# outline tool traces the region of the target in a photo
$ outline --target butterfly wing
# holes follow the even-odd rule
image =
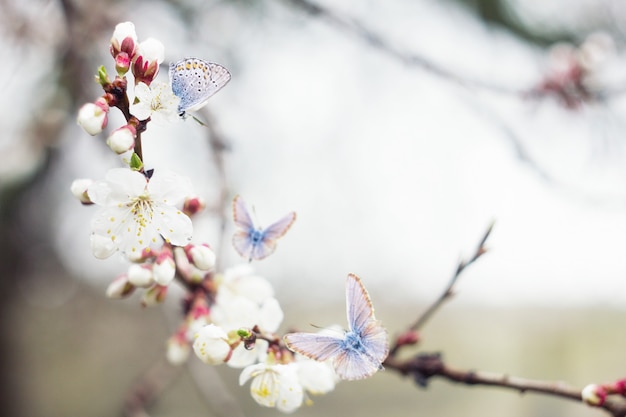
[[[341,379],[348,380],[354,380],[363,379],[371,376],[381,368],[380,362],[374,360],[366,351],[362,351],[350,349],[345,349],[340,351],[334,359],[333,363],[336,373]]]
[[[284,235],[289,229],[295,220],[296,216],[295,212],[292,212],[260,232],[260,238],[254,248],[252,255],[253,258],[259,260],[268,256],[274,252],[276,248],[276,240]]]
[[[196,111],[205,106],[209,99],[229,82],[231,78],[231,74],[226,68],[221,65],[200,60],[195,60],[199,62],[199,67],[203,68],[202,71],[198,77],[196,90],[197,94],[184,110],[191,112]]]
[[[291,212],[282,218],[278,221],[269,226],[263,231],[264,239],[269,240],[274,240],[279,238],[285,235],[290,228],[294,222],[296,218],[296,212]]]
[[[246,203],[240,195],[236,195],[233,201],[232,207],[233,211],[233,218],[236,225],[242,229],[246,231],[254,230],[254,225],[249,213]]]
[[[364,354],[370,358],[372,362],[377,363],[378,368],[388,355],[388,339],[387,331],[375,317],[373,307],[368,293],[361,281],[359,277],[353,274],[349,274],[346,283],[346,292],[347,314],[349,326],[350,330],[359,336],[364,349]]]
[[[290,333],[285,335],[283,339],[289,349],[314,360],[323,361],[336,356],[341,353],[343,344],[343,339],[341,338],[325,335],[309,333]]]
[[[254,225],[250,216],[244,200],[238,195],[234,198],[232,207],[233,211],[233,218],[236,226],[241,229],[234,233],[232,241],[235,249],[242,257],[246,258],[250,261],[254,255],[255,246],[251,235],[254,231]]]
[[[169,75],[171,88],[174,94],[180,98],[179,111],[183,116],[185,112],[198,110],[206,104],[209,98],[217,92],[229,82],[231,78],[230,72],[223,66],[215,63],[211,63],[197,58],[186,58],[175,63],[170,64]]]

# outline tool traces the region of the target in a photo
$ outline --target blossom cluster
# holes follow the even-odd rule
[[[614,43],[612,38],[606,33],[599,32],[589,35],[581,45],[577,46],[567,43],[558,43],[551,48],[547,71],[544,78],[534,90],[532,94],[545,95],[555,97],[561,104],[570,109],[577,109],[584,103],[593,101],[598,99],[602,85],[599,75],[603,65],[614,54]]]
[[[332,390],[339,379],[332,364],[327,361],[316,361],[289,350],[277,333],[284,316],[271,284],[265,279],[255,274],[249,265],[228,268],[222,272],[217,269],[215,252],[208,243],[192,244],[193,230],[192,216],[204,209],[204,202],[194,194],[191,179],[164,169],[147,169],[141,150],[142,133],[147,130],[150,122],[160,123],[180,120],[179,99],[170,85],[156,80],[164,55],[163,43],[151,38],[139,43],[132,22],[118,24],[109,43],[117,76],[111,81],[104,67],[100,67],[96,78],[105,93],[93,102],[83,105],[78,112],[78,124],[93,137],[107,128],[109,109],[118,107],[127,122],[108,133],[106,142],[112,151],[120,155],[125,166],[110,169],[101,180],[79,179],[72,182],[71,191],[81,204],[98,206],[91,223],[91,248],[95,257],[103,259],[119,253],[130,265],[109,284],[106,293],[109,298],[124,299],[141,290],[140,304],[147,307],[163,302],[172,284],[184,287],[183,319],[167,342],[166,356],[172,364],[185,364],[192,352],[204,363],[210,365],[224,364],[241,370],[239,381],[242,386],[250,381],[250,393],[259,404],[286,412],[292,412],[306,402],[311,394],[323,394]],[[276,240],[289,229],[295,218],[294,212],[265,230],[255,228],[246,209],[242,206],[238,218],[240,240],[250,247],[248,252],[266,250],[255,261],[272,253]],[[230,74],[221,66],[211,64],[202,70],[219,69],[222,73],[221,86],[230,79]],[[196,60],[190,60],[190,72]],[[206,74],[193,72],[201,78]]]

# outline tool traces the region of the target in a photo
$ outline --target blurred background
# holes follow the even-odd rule
[[[102,178],[107,169],[120,163],[104,144],[107,132],[92,138],[75,124],[77,108],[103,94],[92,79],[99,65],[115,72],[108,44],[117,22],[134,21],[140,41],[153,36],[165,44],[166,58],[159,77],[166,82],[168,62],[195,56],[229,67],[233,79],[197,117],[210,121],[211,130],[189,120],[169,127],[150,127],[143,137],[147,168],[167,167],[190,177],[209,208],[195,226],[194,240],[216,246],[223,268],[242,262],[230,245],[230,209],[219,196],[241,194],[254,208],[260,224],[267,225],[293,209],[299,219],[270,258],[252,265],[273,284],[286,315],[283,327],[345,323],[344,280],[348,272],[357,273],[368,288],[378,316],[394,335],[414,320],[442,291],[460,258],[471,255],[490,222],[496,221],[486,254],[461,277],[456,295],[424,329],[420,351],[442,351],[450,366],[584,385],[611,381],[625,376],[623,323],[626,303],[626,124],[625,4],[617,0],[554,0],[535,2],[516,0],[354,0],[88,1],[0,0],[3,100],[0,104],[0,295],[2,407],[7,416],[119,416],[131,385],[164,356],[165,342],[177,324],[180,294],[172,291],[165,306],[142,310],[137,299],[106,300],[103,289],[128,266],[119,256],[96,261],[89,248],[90,220],[96,208],[81,206],[68,191],[73,178]],[[390,371],[365,381],[339,384],[335,391],[296,412],[301,416],[334,415],[341,409],[363,417],[418,415],[596,416],[600,411],[562,400],[489,388],[457,386],[435,379],[426,391]],[[192,359],[190,366],[155,379],[167,386],[150,411],[152,416],[234,416],[223,403],[232,396],[246,415],[269,416],[280,412],[257,406],[237,381],[239,370],[207,367]],[[108,128],[118,127],[123,118],[112,110]],[[225,215],[228,227],[222,236],[219,221]]]

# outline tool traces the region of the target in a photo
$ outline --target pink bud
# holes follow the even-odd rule
[[[117,25],[112,36],[110,46],[110,52],[115,59],[122,52],[127,54],[130,60],[132,60],[135,54],[137,47],[137,37],[134,24],[131,22],[125,22]]]
[[[169,338],[167,342],[167,346],[166,357],[169,362],[174,365],[180,365],[186,362],[189,356],[191,349],[190,345],[186,337],[186,326],[180,329],[173,335]]]
[[[581,392],[581,399],[586,403],[590,405],[599,406],[605,403],[607,394],[606,390],[601,385],[591,384],[583,388]]]
[[[122,76],[127,73],[131,66],[131,60],[130,56],[126,53],[124,52],[120,52],[115,58],[115,65],[117,73],[121,76]]]
[[[107,297],[116,299],[123,298],[128,296],[134,292],[135,288],[128,280],[128,276],[124,274],[119,276],[112,281],[107,288],[106,293]]]
[[[174,261],[172,251],[164,251],[159,254],[153,267],[154,278],[157,283],[161,285],[167,285],[174,279],[176,271],[176,265]]]
[[[197,245],[190,244],[185,247],[185,251],[187,255],[189,262],[193,263],[198,269],[206,271],[211,270],[215,266],[216,260],[216,256],[214,251],[207,244]]]
[[[155,79],[158,73],[160,64],[164,61],[164,45],[159,41],[153,38],[149,38],[139,44],[136,57],[134,60],[132,68],[135,79],[135,84],[142,82],[149,86],[151,82]]]
[[[196,214],[203,210],[206,206],[205,202],[198,197],[195,197],[186,199],[182,211],[189,216]]]
[[[155,285],[146,291],[143,296],[141,302],[141,306],[146,307],[153,306],[163,302],[167,294],[168,286]]]

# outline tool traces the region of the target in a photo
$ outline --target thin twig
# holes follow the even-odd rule
[[[415,331],[419,330],[424,325],[443,303],[453,295],[454,286],[462,272],[470,265],[474,262],[487,251],[485,244],[494,226],[495,222],[492,222],[488,227],[475,252],[469,260],[461,260],[457,266],[456,270],[444,291],[436,301],[408,328]]]
[[[426,387],[431,377],[439,377],[451,382],[474,386],[492,386],[517,391],[522,394],[528,392],[548,395],[559,398],[582,402],[581,389],[569,385],[563,382],[536,380],[502,374],[481,371],[461,370],[448,367],[444,362],[440,354],[420,354],[407,360],[399,360],[394,357],[388,358],[384,364],[385,368],[395,370],[406,376],[412,377],[418,385]],[[597,407],[603,409],[614,417],[626,417],[626,402],[608,398],[607,401]]]

